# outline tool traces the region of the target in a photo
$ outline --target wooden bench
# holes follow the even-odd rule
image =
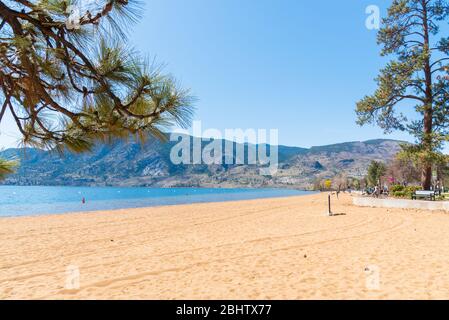
[[[423,199],[421,198],[427,199],[433,201],[437,200],[436,199],[436,195],[435,191],[416,191],[412,196],[412,200]]]

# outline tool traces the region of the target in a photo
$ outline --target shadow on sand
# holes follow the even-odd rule
[[[332,213],[331,217],[346,216],[346,213]]]

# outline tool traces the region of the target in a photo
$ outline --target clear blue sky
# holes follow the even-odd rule
[[[390,1],[384,0],[306,1],[286,0],[146,0],[143,20],[132,28],[131,44],[142,52],[156,57],[157,61],[166,64],[165,70],[175,76],[199,98],[195,119],[203,121],[203,127],[216,129],[234,128],[279,129],[280,144],[307,147],[349,141],[381,138],[410,139],[407,135],[399,133],[385,136],[380,129],[373,127],[358,127],[355,123],[355,103],[366,94],[372,93],[375,88],[374,79],[386,61],[378,56],[380,48],[376,45],[376,32],[365,28],[365,10],[368,5],[376,4],[384,13]],[[0,147],[10,147],[15,143],[14,133],[9,125],[1,124]]]

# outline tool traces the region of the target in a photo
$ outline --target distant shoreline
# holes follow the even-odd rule
[[[214,186],[184,186],[162,187],[147,185],[149,186],[143,185],[128,186],[116,185],[48,185],[44,184],[40,185],[26,184],[4,184],[0,183],[0,187],[49,187],[80,188],[123,188],[127,189],[136,188],[161,189],[211,189],[234,190],[239,190],[243,189],[248,190],[264,190],[271,189],[284,190],[282,189],[310,192],[319,192],[318,190],[314,190],[295,186],[284,185],[286,186],[275,185],[271,186],[251,186],[249,187],[244,185],[238,186],[222,186],[218,185]]]
[[[246,200],[276,198],[308,195],[316,192],[290,189],[270,188],[257,189],[251,188],[184,188],[114,187],[75,187],[69,186],[65,187],[49,186],[0,186],[0,190],[5,195],[0,201],[0,217],[35,216],[41,215],[66,214],[81,212],[94,212],[99,211],[172,206],[199,203],[213,203]]]

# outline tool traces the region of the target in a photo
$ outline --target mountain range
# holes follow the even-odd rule
[[[382,139],[359,142],[352,142],[309,148],[278,146],[279,162],[277,172],[270,176],[259,175],[259,166],[255,165],[218,164],[174,165],[170,159],[170,152],[177,142],[162,142],[151,138],[143,143],[132,139],[115,141],[107,144],[99,143],[93,147],[91,152],[80,154],[67,152],[62,155],[55,152],[29,148],[23,149],[8,149],[0,152],[0,158],[20,159],[21,164],[16,173],[7,177],[2,183],[12,185],[53,185],[76,186],[137,186],[170,187],[275,187],[306,189],[311,187],[316,179],[331,178],[343,172],[352,177],[364,177],[370,162],[376,160],[385,162],[393,158],[400,148],[400,141]],[[198,138],[189,137],[190,141],[202,141]],[[247,153],[248,144],[243,145]],[[200,146],[205,147],[204,141]]]

